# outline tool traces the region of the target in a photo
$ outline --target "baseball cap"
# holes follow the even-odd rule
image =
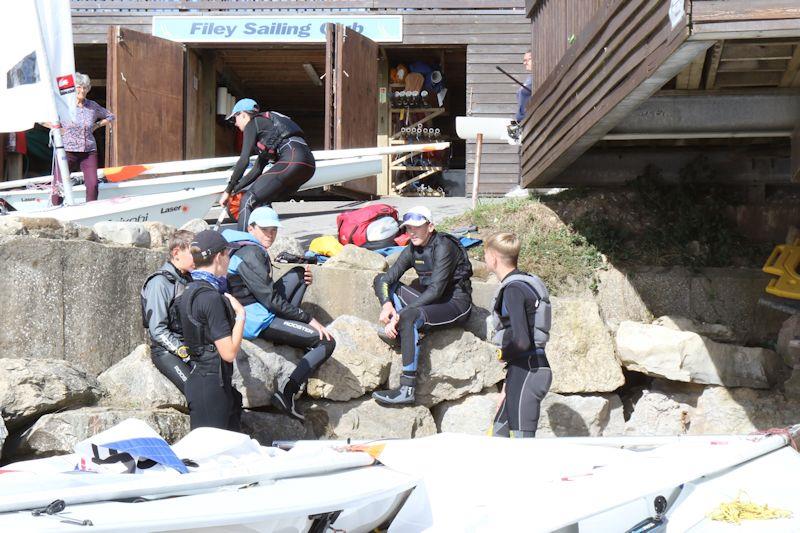
[[[206,259],[230,247],[229,243],[226,240],[220,233],[212,230],[204,230],[196,234],[191,244],[193,246],[200,248],[200,253],[198,254],[201,258]]]
[[[418,227],[428,223],[433,223],[433,218],[430,209],[424,206],[417,206],[412,208],[403,215],[401,226],[409,226]]]
[[[232,109],[231,113],[227,116],[225,120],[228,121],[235,117],[239,112],[246,111],[257,111],[259,108],[257,103],[255,100],[248,98],[244,98],[237,101]]]
[[[280,228],[282,225],[277,214],[274,209],[266,206],[262,206],[254,210],[250,215],[248,219],[248,225],[256,225],[263,228],[266,227],[275,227]]]

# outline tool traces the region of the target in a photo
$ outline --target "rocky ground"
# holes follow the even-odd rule
[[[800,361],[791,341],[800,333],[800,321],[760,311],[749,297],[764,288],[757,271],[716,272],[715,282],[683,270],[622,272],[610,267],[600,275],[597,291],[553,298],[553,328],[548,350],[555,380],[542,408],[539,436],[671,435],[750,432],[795,423],[800,412],[800,372],[790,372]],[[143,418],[171,442],[188,432],[185,398],[151,365],[139,318],[138,286],[163,259],[163,244],[171,229],[159,224],[105,223],[88,230],[46,219],[2,218],[0,224],[0,290],[12,295],[0,327],[0,442],[4,441],[3,460],[70,452],[76,442],[129,417]],[[487,340],[486,311],[498,284],[475,262],[474,311],[466,328],[433,332],[423,339],[418,406],[381,408],[369,396],[373,390],[398,384],[401,357],[378,339],[375,328],[379,305],[372,292],[372,278],[389,265],[382,256],[349,245],[336,259],[314,268],[315,282],[309,289],[303,307],[331,327],[338,349],[308,385],[302,404],[308,416],[305,425],[268,410],[270,394],[285,381],[301,354],[298,350],[261,341],[245,342],[235,365],[235,384],[245,399],[244,429],[263,443],[287,439],[318,438],[338,439],[411,438],[448,430],[482,435],[490,426],[504,372]],[[301,251],[296,240],[281,238],[272,251]],[[711,291],[717,298],[714,306],[707,305]],[[71,289],[63,280],[77,280]]]

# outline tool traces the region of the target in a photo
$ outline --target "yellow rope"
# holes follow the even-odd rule
[[[765,504],[761,505],[754,503],[748,499],[742,499],[743,494],[741,491],[736,499],[730,502],[720,504],[715,510],[707,515],[713,520],[739,524],[743,520],[762,520],[784,518],[792,517],[792,512],[785,510],[776,508],[772,508]]]

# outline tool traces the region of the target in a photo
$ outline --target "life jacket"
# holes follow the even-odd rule
[[[267,261],[269,261],[269,257],[263,245],[250,233],[236,230],[226,230],[221,234],[229,243],[234,244],[238,247],[231,255],[227,272],[228,286],[229,293],[233,296],[244,306],[254,303],[257,301],[246,286],[238,270],[242,262],[242,258],[237,254],[240,250],[246,247],[253,246],[257,247],[263,251]],[[271,272],[271,263],[268,266]]]
[[[265,153],[273,158],[277,158],[277,152],[284,141],[292,137],[305,137],[303,130],[293,121],[287,116],[274,111],[267,111],[255,116],[270,120],[270,126],[259,130],[256,137],[256,146],[260,154]]]
[[[196,329],[199,334],[199,345],[190,344],[191,360],[196,364],[192,372],[209,373],[218,373],[220,386],[224,386],[232,375],[234,365],[225,361],[221,358],[214,342],[206,338],[206,326],[197,319],[192,312],[192,308],[195,298],[204,291],[217,292],[206,283],[192,282],[187,287],[182,298],[181,305],[186,317]],[[224,300],[227,315],[229,322],[233,323],[233,311],[228,301]]]
[[[148,283],[154,278],[158,276],[164,276],[173,286],[173,294],[168,305],[168,328],[173,332],[180,335],[182,331],[178,307],[180,298],[186,289],[186,284],[178,282],[178,279],[174,273],[164,269],[161,269],[149,275],[143,284],[140,293],[140,301],[142,317],[142,324],[145,329],[149,329],[149,314],[147,301],[145,297],[145,289]]]
[[[459,288],[467,294],[471,294],[471,283],[470,279],[473,273],[472,266],[469,260],[468,252],[463,246],[458,238],[447,233],[436,232],[430,245],[424,247],[421,252],[414,251],[414,268],[419,278],[419,282],[423,287],[427,288],[435,268],[433,259],[435,247],[439,245],[442,239],[448,240],[456,245],[458,256],[455,269],[451,279],[451,284],[447,284],[450,289]]]
[[[551,304],[549,298],[549,293],[543,281],[538,277],[531,274],[524,273],[511,275],[504,279],[492,303],[492,320],[494,332],[493,341],[498,346],[502,344],[503,331],[509,327],[508,319],[501,319],[503,294],[507,286],[515,282],[527,288],[536,299],[535,310],[531,334],[531,338],[536,348],[544,348],[549,339],[549,332],[551,327],[552,315]]]

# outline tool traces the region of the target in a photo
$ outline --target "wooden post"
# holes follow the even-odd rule
[[[474,210],[477,205],[477,201],[479,186],[480,165],[483,139],[482,133],[478,133],[476,136],[476,151],[474,172],[472,194],[472,209]]]

